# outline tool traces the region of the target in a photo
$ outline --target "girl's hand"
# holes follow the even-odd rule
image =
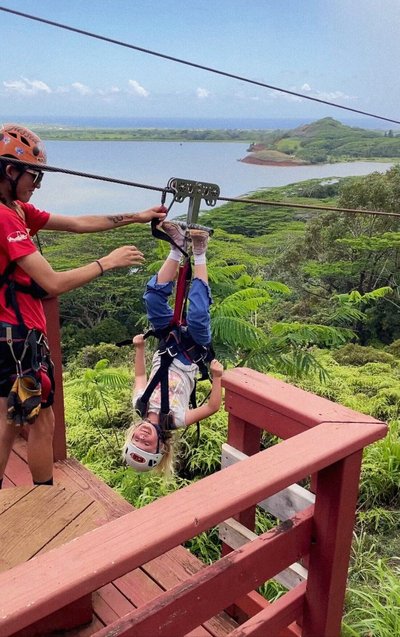
[[[134,346],[137,347],[142,347],[145,345],[144,336],[143,334],[137,334],[139,335],[135,335],[132,341]]]
[[[224,369],[222,365],[218,360],[214,359],[213,359],[210,364],[210,368],[211,374],[213,378],[218,378],[222,376]]]

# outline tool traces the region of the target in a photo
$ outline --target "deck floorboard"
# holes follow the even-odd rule
[[[88,626],[63,632],[64,637],[89,637],[99,630],[140,606],[150,601],[166,590],[187,579],[203,567],[202,563],[181,545],[164,555],[104,586],[93,594],[93,605],[94,613],[93,620]],[[54,463],[54,479],[56,484],[72,490],[87,492],[101,505],[96,513],[96,525],[99,526],[133,511],[133,506],[73,458]],[[21,437],[17,437],[5,473],[3,487],[5,489],[15,486],[28,486],[32,484],[30,473],[27,464],[27,450],[26,441]],[[222,612],[189,633],[186,637],[226,637],[237,625],[226,613]],[[60,637],[60,631],[53,635]],[[68,541],[67,531],[64,540]]]

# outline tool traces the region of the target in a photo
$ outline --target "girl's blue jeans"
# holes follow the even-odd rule
[[[196,343],[202,345],[209,345],[211,341],[210,306],[212,302],[211,292],[209,286],[202,280],[198,278],[194,278],[191,283],[188,298],[189,302],[186,319],[188,330],[191,336]],[[173,316],[173,311],[168,301],[174,289],[174,282],[158,284],[156,274],[148,282],[143,298],[145,302],[148,319],[154,330],[162,329],[168,326]]]

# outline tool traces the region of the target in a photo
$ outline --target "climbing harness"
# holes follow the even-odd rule
[[[16,376],[7,400],[7,419],[17,425],[32,424],[39,414],[42,403],[42,389],[41,376],[42,365],[44,365],[49,378],[51,389],[46,404],[51,404],[52,397],[55,386],[52,363],[47,339],[41,331],[33,329],[28,329],[24,322],[19,306],[16,292],[28,294],[34,298],[39,299],[46,297],[47,292],[32,280],[29,285],[19,284],[12,276],[16,268],[16,262],[10,262],[0,277],[0,288],[6,286],[5,295],[5,302],[7,307],[11,306],[18,321],[18,325],[3,324],[0,329],[5,331],[5,336],[0,336],[0,341],[6,342],[9,348],[16,367]]]

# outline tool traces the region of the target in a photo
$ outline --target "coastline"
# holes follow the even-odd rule
[[[278,160],[264,160],[251,155],[249,155],[237,161],[244,163],[258,165],[280,167],[287,167],[308,166],[312,163],[299,160],[295,160],[291,161],[285,160],[280,161]]]

